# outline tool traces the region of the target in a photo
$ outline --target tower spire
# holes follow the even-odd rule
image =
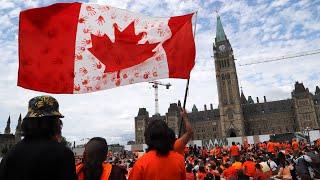
[[[216,40],[215,38],[216,43],[219,42],[226,40],[226,36],[223,28],[221,20],[219,15],[217,15],[217,19],[216,34]]]
[[[319,86],[316,86],[316,90],[315,93],[316,95],[320,94],[320,90]]]
[[[243,92],[242,88],[241,86],[241,91],[240,100],[241,104],[247,104],[248,102]]]
[[[21,133],[22,135],[21,128],[21,121],[22,123],[21,113],[20,113],[17,126],[16,125],[15,137],[15,141],[16,143],[20,141],[21,139]]]
[[[11,131],[10,126],[10,120],[11,122],[10,117],[9,115],[7,122],[7,124],[5,130],[5,134],[10,134]]]
[[[21,124],[22,118],[21,117],[21,113],[20,113],[17,126],[16,127],[16,134],[18,130],[19,132],[21,129]]]

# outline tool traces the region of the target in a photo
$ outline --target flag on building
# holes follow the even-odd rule
[[[45,7],[26,10],[20,13],[19,32],[19,61],[18,86],[34,90],[52,93],[62,93],[67,94],[92,92],[140,82],[150,81],[163,78],[177,78],[188,79],[195,62],[195,46],[192,28],[192,19],[194,13],[175,17],[161,18],[149,17],[104,5],[76,3],[60,3]]]

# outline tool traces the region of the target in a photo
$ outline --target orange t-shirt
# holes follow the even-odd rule
[[[270,153],[275,153],[275,144],[271,142],[268,142],[267,147],[267,151]]]
[[[215,150],[215,156],[220,156],[221,154],[221,148],[220,147],[216,147]]]
[[[207,157],[208,155],[208,153],[207,149],[202,149],[201,154],[202,157]]]
[[[236,145],[232,145],[230,148],[230,152],[231,156],[239,156],[240,155],[239,150],[239,149]]]
[[[185,145],[180,138],[176,140],[174,144],[174,149],[173,147],[174,151],[175,151],[181,154],[182,155],[184,155]]]
[[[151,150],[138,159],[130,173],[129,180],[148,180],[153,179],[156,177],[158,179],[166,179],[185,180],[186,178],[186,173],[185,168],[184,157],[180,154],[174,151],[170,151],[168,155],[164,156],[159,156],[155,150]]]
[[[195,178],[193,173],[192,172],[190,173],[187,172],[186,175],[186,180],[194,180],[194,178]]]
[[[209,151],[211,156],[214,156],[215,154],[215,148],[214,148]]]
[[[109,163],[104,163],[102,164],[103,170],[101,176],[101,178],[99,179],[103,180],[108,179],[110,175],[112,169],[112,165]],[[76,179],[80,180],[84,180],[84,174],[82,170],[84,165],[85,164],[81,163],[76,165],[76,173],[78,178]]]
[[[232,176],[236,176],[237,174],[237,170],[233,167],[232,166],[228,168],[223,171],[223,175],[227,178],[225,179],[227,180]]]
[[[256,163],[252,161],[247,161],[243,163],[243,167],[245,168],[245,174],[248,176],[253,177],[255,175],[256,169],[255,167]]]
[[[297,141],[293,141],[292,144],[293,150],[298,150],[299,149],[299,145]]]
[[[238,170],[242,168],[242,163],[240,162],[234,162],[232,165],[234,168]]]

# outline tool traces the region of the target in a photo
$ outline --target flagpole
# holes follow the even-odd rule
[[[187,98],[188,94],[189,87],[190,77],[189,79],[188,77],[186,86],[185,90],[185,94],[183,104],[183,109],[185,109],[186,105]],[[195,40],[196,31],[197,19],[197,17],[198,11],[196,11],[195,16],[195,24],[193,34]],[[181,135],[182,128],[183,124],[183,117],[181,117],[180,125],[179,128],[179,132],[178,137],[182,136]]]

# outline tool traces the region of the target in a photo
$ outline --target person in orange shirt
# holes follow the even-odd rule
[[[297,156],[299,153],[299,144],[297,140],[293,139],[292,143],[292,147],[294,155]]]
[[[206,148],[204,146],[201,151],[201,155],[202,159],[204,159],[205,160],[208,156],[208,152]]]
[[[262,145],[262,149],[265,150],[267,149],[267,145],[266,142],[263,142]]]
[[[288,142],[286,142],[285,146],[285,150],[286,154],[288,154],[292,153],[292,148],[290,143]]]
[[[315,146],[318,148],[320,148],[320,138],[315,141]]]
[[[197,180],[204,180],[204,179],[206,175],[205,167],[204,166],[200,166],[199,169],[199,171],[197,173]]]
[[[121,180],[125,180],[126,178],[125,174],[126,174],[125,170],[124,170],[119,167],[115,165],[111,165],[110,163],[105,163],[106,158],[108,153],[108,147],[107,143],[105,139],[100,137],[96,137],[91,139],[90,139],[88,143],[85,145],[85,150],[83,154],[84,158],[83,163],[80,163],[76,165],[76,172],[78,179],[79,180],[95,179],[108,180],[115,180],[113,179]]]
[[[224,176],[226,180],[232,179],[237,177],[237,171],[234,167],[230,166],[228,163],[224,165],[225,169],[223,172],[223,176]]]
[[[216,148],[215,146],[215,156],[217,157],[221,156],[221,152],[222,148],[217,144],[215,144]]]
[[[182,117],[186,132],[179,138],[175,141],[173,149],[177,152],[183,155],[184,155],[184,151],[187,144],[192,137],[193,135],[193,130],[191,125],[188,119],[187,113],[186,110],[182,109],[181,113],[180,113]]]
[[[171,179],[178,180],[186,180],[186,172],[185,168],[184,157],[180,154],[173,150],[174,138],[171,134],[168,126],[165,121],[161,120],[154,120],[149,122],[147,129],[145,131],[145,141],[148,147],[147,152],[141,157],[137,161],[134,165],[129,177],[129,180],[148,180],[152,179],[163,180]]]
[[[235,160],[235,162],[231,165],[237,170],[243,169],[242,168],[242,163],[237,160]]]
[[[249,176],[250,177],[254,177],[256,169],[255,167],[256,163],[252,161],[252,159],[251,158],[247,158],[245,162],[243,163],[243,167],[245,175]]]
[[[238,147],[235,143],[236,142],[232,142],[232,146],[230,148],[230,154],[232,163],[236,161],[234,160],[239,160],[240,152],[239,148]]]
[[[214,157],[215,155],[215,148],[211,148],[213,149],[210,149],[209,153],[210,157]]]
[[[299,148],[299,144],[297,140],[293,139],[292,144],[293,151],[294,150],[298,150]]]
[[[271,157],[272,156],[275,155],[275,144],[270,140],[267,144],[267,151]]]

